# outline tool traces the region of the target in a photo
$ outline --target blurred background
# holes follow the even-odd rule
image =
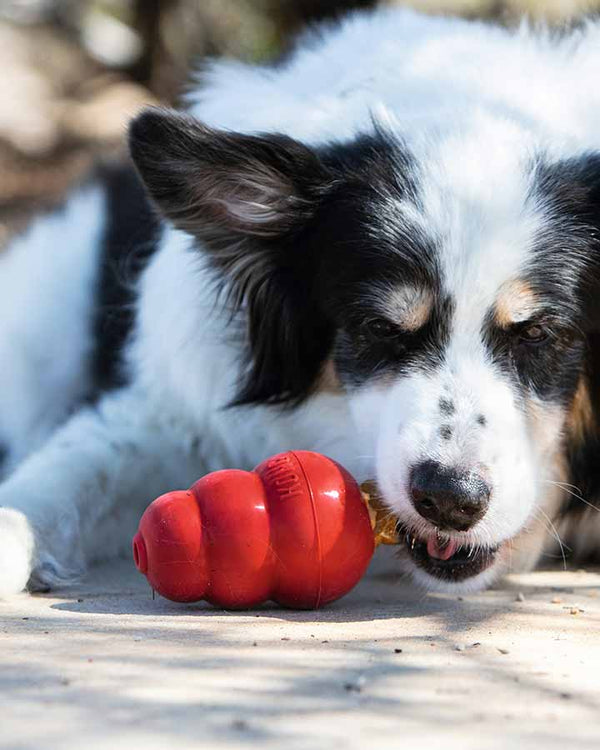
[[[428,13],[454,14],[512,25],[525,16],[552,24],[577,24],[586,16],[600,10],[600,0],[161,0],[0,0],[0,227],[0,247],[38,211],[58,204],[71,184],[85,174],[96,159],[117,157],[123,150],[123,137],[128,118],[146,102],[177,103],[192,62],[207,56],[231,56],[248,61],[265,62],[284,54],[294,36],[308,25],[325,18],[333,18],[351,8],[368,8],[378,4],[411,6]]]

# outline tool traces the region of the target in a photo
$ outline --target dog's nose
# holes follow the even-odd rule
[[[472,472],[462,473],[432,461],[428,461],[417,465],[412,470],[410,480],[410,492],[414,506],[418,513],[441,529],[451,529],[464,532],[469,529],[485,515],[489,504],[490,489],[487,483],[478,475]]]

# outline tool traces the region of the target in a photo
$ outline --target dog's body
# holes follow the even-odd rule
[[[600,27],[592,25],[563,40],[396,10],[354,16],[319,39],[308,38],[280,68],[254,68],[231,62],[217,64],[190,106],[192,117],[154,110],[140,116],[131,127],[131,153],[153,201],[168,220],[158,223],[131,171],[111,170],[73,195],[62,212],[40,220],[0,258],[0,443],[5,451],[0,506],[0,594],[47,586],[76,575],[89,561],[124,552],[146,502],[168,489],[187,486],[204,472],[228,466],[251,467],[269,455],[290,448],[316,449],[340,461],[360,479],[375,478],[407,537],[401,563],[425,588],[478,588],[509,568],[531,569],[559,528],[568,527],[579,552],[593,552],[600,534],[592,504],[597,487],[596,342],[600,241],[600,96],[592,86],[600,66]],[[569,489],[584,498],[568,504]]]

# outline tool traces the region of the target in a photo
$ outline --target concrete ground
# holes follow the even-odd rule
[[[223,612],[204,605],[178,605],[152,596],[144,578],[127,561],[94,570],[87,581],[72,589],[0,603],[0,748],[19,748],[102,748],[157,749],[265,747],[306,748],[410,748],[478,750],[514,748],[600,748],[600,574],[592,572],[544,572],[512,577],[499,589],[464,598],[418,594],[403,585],[382,560],[349,596],[319,612],[297,612],[268,607],[252,612]]]

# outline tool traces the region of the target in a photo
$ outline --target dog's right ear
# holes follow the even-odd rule
[[[139,172],[151,196],[162,212],[178,227],[204,240],[209,245],[227,243],[242,237],[273,238],[284,235],[300,227],[311,216],[325,187],[331,180],[314,151],[291,138],[281,135],[255,136],[209,128],[193,117],[170,110],[149,108],[132,121],[129,132],[130,151]]]
[[[131,123],[129,138],[132,157],[153,201],[173,224],[198,238],[211,260],[226,281],[231,302],[246,305],[251,365],[233,403],[295,403],[305,398],[314,385],[330,347],[333,333],[314,293],[315,259],[304,242],[294,242],[316,213],[335,181],[312,149],[284,135],[254,136],[208,128],[193,117],[165,110],[148,109]]]
[[[568,473],[567,480],[576,491],[569,494],[568,502],[562,508],[564,528],[574,553],[577,557],[593,551],[585,548],[592,535],[572,532],[586,526],[585,513],[592,524],[594,519],[588,514],[600,496],[600,472],[598,468],[598,457],[600,453],[600,152],[590,152],[540,168],[539,184],[552,209],[560,218],[560,225],[570,231],[569,241],[558,246],[562,258],[571,258],[571,268],[563,263],[559,267],[565,269],[559,283],[563,289],[574,279],[578,282],[572,296],[582,307],[582,319],[580,327],[586,338],[585,364],[579,378],[577,389],[570,405],[564,434]]]

